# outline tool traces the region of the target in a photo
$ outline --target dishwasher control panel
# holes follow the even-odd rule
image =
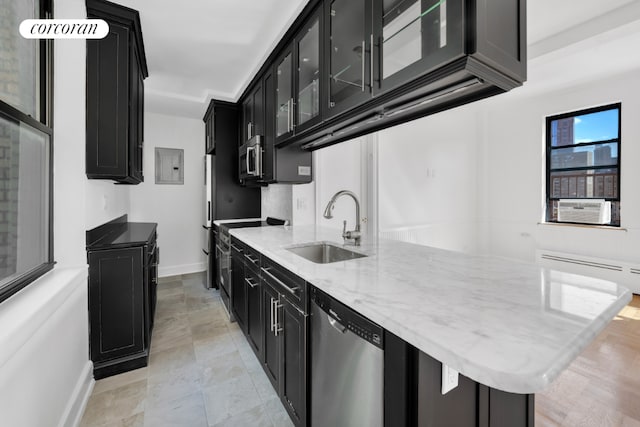
[[[383,328],[316,288],[312,286],[310,288],[310,295],[312,303],[314,303],[341,327],[345,329],[374,345],[384,350]]]

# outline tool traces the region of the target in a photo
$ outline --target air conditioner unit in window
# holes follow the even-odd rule
[[[581,200],[569,199],[561,199],[558,203],[558,222],[586,223],[591,224],[607,224],[611,222],[611,202],[600,199]]]

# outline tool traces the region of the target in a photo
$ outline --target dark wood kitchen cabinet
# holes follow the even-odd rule
[[[258,81],[251,89],[248,95],[242,103],[242,123],[240,133],[242,137],[239,142],[239,146],[243,144],[254,136],[258,135],[262,136],[264,133],[263,123],[264,125],[264,116],[263,93],[262,82]]]
[[[98,379],[117,374],[147,365],[156,303],[157,269],[159,258],[155,223],[128,223],[125,216],[87,232],[87,253],[89,268],[89,288],[88,292],[89,308],[90,354],[94,367],[94,377]]]
[[[275,62],[274,70],[275,100],[275,136],[276,146],[296,133],[303,131],[319,123],[322,117],[320,107],[323,83],[321,79],[322,59],[321,51],[322,43],[321,14],[319,10],[305,22],[293,39],[290,45],[284,49],[280,56]]]
[[[232,241],[231,252],[231,308],[236,321],[242,330],[246,333],[247,305],[247,293],[245,279],[245,268],[242,250],[236,250],[238,243]]]
[[[122,184],[137,184],[143,181],[144,99],[144,80],[148,74],[140,21],[138,11],[103,0],[86,0],[88,18],[105,20],[109,25],[109,32],[104,39],[87,40],[87,86],[86,131],[86,174],[89,179],[110,179]]]
[[[294,53],[291,46],[285,50],[277,60],[275,64],[275,130],[276,142],[284,140],[291,136],[294,131],[294,100],[293,96],[294,86]]]
[[[215,129],[216,131],[215,124],[215,101],[212,100],[210,103],[208,108],[203,119],[205,123],[205,154],[214,154],[216,138]]]
[[[246,333],[249,343],[260,360],[262,358],[263,344],[262,321],[261,286],[260,273],[260,254],[251,247],[244,245],[244,251],[243,255],[245,267],[244,270],[244,284],[246,292]]]
[[[306,301],[306,282],[278,265],[263,257],[261,263],[261,273],[263,290],[264,332],[264,350],[263,367],[291,418],[296,426],[307,426],[307,348],[308,315]]]
[[[266,102],[265,124],[274,121],[277,148],[293,145],[303,150],[313,150],[505,92],[521,85],[526,79],[526,0],[311,0],[285,34],[254,78],[249,88],[272,75],[275,96],[273,108]],[[247,90],[240,98],[246,101],[251,90]]]
[[[210,184],[212,205],[211,210],[211,220],[261,217],[261,195],[260,188],[249,188],[241,186],[238,179],[239,170],[238,165],[238,121],[240,116],[237,104],[211,99],[207,112],[203,119],[206,123],[208,119],[212,119],[212,134],[215,153],[211,157],[211,180]]]
[[[264,129],[262,169],[263,173],[261,183],[308,183],[312,181],[312,156],[311,152],[302,151],[296,147],[290,147],[276,148],[276,141],[276,92],[275,88],[276,82],[275,73],[271,70],[264,75],[263,84],[265,97],[264,106],[265,119],[264,124]]]
[[[327,116],[333,116],[353,107],[363,103],[371,97],[371,63],[369,53],[372,30],[371,25],[371,0],[331,0],[325,2],[325,8],[324,12],[327,38],[325,56],[328,86],[328,101],[326,111]]]

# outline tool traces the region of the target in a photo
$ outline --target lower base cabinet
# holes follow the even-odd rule
[[[306,282],[261,255],[260,271],[241,257],[236,255],[233,266],[234,311],[241,327],[295,426],[303,427],[310,426],[308,410],[310,400],[308,378],[309,320]],[[487,386],[460,375],[458,386],[444,395],[441,391],[442,364],[389,332],[385,331],[384,380],[384,426],[390,427],[534,427],[534,395],[507,393]]]
[[[261,290],[263,314],[263,322],[262,322],[264,341],[263,352],[263,357],[261,361],[264,370],[275,389],[279,392],[280,372],[280,354],[278,332],[274,331],[274,324],[276,317],[274,313],[274,308],[277,309],[279,293],[268,284],[261,282]]]
[[[263,341],[264,337],[262,323],[261,290],[261,286],[259,274],[253,271],[250,267],[246,266],[244,280],[246,289],[247,301],[247,316],[246,323],[248,340],[254,351],[261,360],[263,351]]]
[[[156,243],[155,224],[144,224],[128,223],[125,226],[150,236],[148,240],[110,246],[98,244],[88,246],[87,253],[89,268],[88,295],[90,357],[93,363],[95,380],[142,367],[147,366],[156,304],[157,268],[159,257],[159,250]]]
[[[282,325],[281,354],[281,398],[285,404],[285,408],[298,426],[306,425],[307,393],[306,369],[307,349],[308,314],[305,313],[285,298],[281,298],[281,315],[278,319]]]
[[[236,320],[241,329],[246,333],[246,288],[244,278],[244,268],[243,255],[241,251],[232,250],[231,263],[231,309]]]

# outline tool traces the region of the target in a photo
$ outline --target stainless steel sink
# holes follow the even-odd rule
[[[326,242],[316,242],[304,245],[285,248],[295,254],[315,263],[323,264],[343,261],[366,257],[367,255],[357,252]]]

